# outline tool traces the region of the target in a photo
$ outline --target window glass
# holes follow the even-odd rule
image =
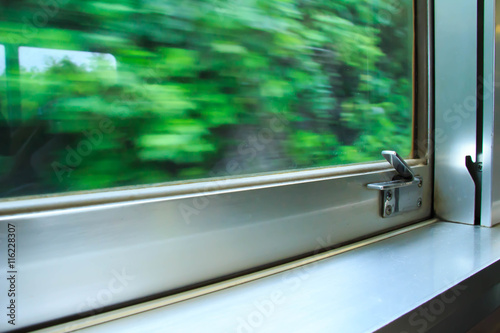
[[[7,118],[7,111],[5,107],[6,97],[6,75],[5,68],[6,70],[5,55],[5,47],[2,45],[0,45],[0,121],[4,122]],[[4,127],[2,127],[3,131]]]
[[[5,77],[5,47],[2,45],[0,45],[0,76]]]
[[[13,99],[2,96],[2,115],[7,104],[17,119],[4,131],[10,137],[9,162],[0,167],[0,195],[5,197],[103,188],[222,176],[229,176],[372,161],[380,159],[380,150],[393,149],[406,156],[410,154],[412,139],[412,97],[413,13],[411,0],[202,0],[144,0],[136,1],[100,0],[43,2],[28,0],[7,3],[0,14],[0,42],[9,45],[7,57],[7,80]]]
[[[69,126],[76,126],[78,130],[84,131],[88,125],[84,123],[93,112],[89,97],[102,97],[100,89],[103,81],[107,81],[111,84],[116,84],[116,59],[110,54],[28,47],[19,47],[19,56],[22,102],[21,106],[22,118],[32,123],[40,123],[46,121],[47,129],[53,133],[67,132]],[[89,113],[82,118],[72,112],[85,112]]]
[[[10,159],[4,156],[8,154],[8,150],[10,146],[10,136],[8,120],[8,112],[6,106],[7,94],[6,75],[5,49],[4,45],[0,45],[0,176],[4,170],[9,168],[8,164],[10,161]]]

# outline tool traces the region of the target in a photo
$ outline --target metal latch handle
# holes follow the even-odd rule
[[[384,150],[381,154],[394,168],[398,174],[394,177],[392,181],[383,182],[379,183],[367,184],[368,189],[384,190],[394,189],[414,185],[420,183],[421,179],[416,179],[413,171],[402,157],[395,151]]]
[[[367,185],[368,189],[385,190],[396,189],[398,188],[405,187],[413,185],[418,185],[421,181],[420,177],[416,177],[411,180],[408,181],[404,180],[396,180],[378,183],[372,183]]]
[[[386,160],[390,163],[402,178],[406,180],[412,180],[415,178],[415,174],[403,158],[395,151],[384,150],[381,154],[383,155]]]
[[[394,151],[385,151],[381,152],[384,157],[394,168],[397,172],[392,181],[373,183],[366,185],[370,189],[381,190],[381,214],[384,218],[397,215],[404,212],[421,208],[422,204],[422,189],[423,179],[420,177],[416,177],[413,171],[404,160]]]

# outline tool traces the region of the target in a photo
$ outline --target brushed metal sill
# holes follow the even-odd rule
[[[296,332],[362,332],[378,330],[391,332],[393,328],[414,331],[420,329],[415,319],[424,320],[420,311],[441,304],[443,311],[433,317],[438,320],[426,320],[426,325],[434,330],[453,325],[449,312],[460,313],[470,302],[479,284],[484,283],[484,276],[473,281],[478,274],[500,268],[500,227],[488,228],[430,220],[416,225],[335,250],[261,272],[208,287],[46,329],[38,332],[65,332],[80,329],[84,332],[135,331],[150,331],[189,332],[193,331],[216,332],[245,332],[241,325],[248,325],[248,317],[260,311],[264,322],[257,327],[259,332],[291,331]],[[270,300],[275,291],[281,291],[286,302],[274,304],[272,314],[266,317],[257,305]],[[500,282],[498,275],[489,273],[488,302],[492,304],[500,302],[500,298],[491,297],[490,287],[498,289]],[[296,290],[286,290],[287,278],[302,282]],[[456,298],[451,299],[457,285]]]
[[[415,224],[374,237],[329,251],[267,269],[247,275],[228,280],[204,287],[159,299],[139,304],[68,323],[62,324],[48,328],[35,331],[36,332],[44,333],[48,332],[55,333],[70,332],[87,328],[109,322],[121,319],[189,300],[252,282],[311,264],[351,251],[400,235],[425,227],[438,222],[437,218]]]

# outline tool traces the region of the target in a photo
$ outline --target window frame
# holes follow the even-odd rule
[[[67,278],[83,267],[88,271],[57,290],[63,297],[47,311],[54,313],[52,317],[43,312],[33,316],[26,327],[39,328],[159,297],[244,274],[323,251],[422,221],[432,216],[433,200],[432,77],[432,1],[414,1],[414,127],[413,158],[406,161],[423,178],[423,203],[420,209],[395,217],[385,219],[380,216],[378,191],[368,190],[365,184],[393,179],[394,171],[386,162],[380,162],[278,172],[240,177],[215,178],[196,181],[141,185],[92,191],[6,199],[0,203],[0,236],[10,222],[18,227],[18,238],[24,248],[20,248],[19,261],[24,260],[24,276],[19,283],[30,283],[29,276],[55,287],[54,281],[48,282],[46,272],[62,265],[66,270],[59,279]],[[85,294],[96,295],[105,288],[114,272],[126,266],[133,257],[139,286],[129,288],[115,297],[111,303],[79,313]],[[165,282],[164,273],[158,266],[168,261],[170,270],[180,270],[188,261],[190,272],[176,275],[173,282]],[[183,260],[174,260],[161,256],[157,246],[162,246],[165,253],[184,254]],[[141,254],[153,253],[148,264],[133,256],[134,250]],[[187,220],[182,213],[182,204],[195,210],[186,210],[188,215],[199,220]],[[240,242],[219,243],[228,235],[235,236]],[[221,244],[227,248],[213,250],[206,248],[212,244]],[[53,297],[48,286],[41,299]],[[84,281],[86,285],[75,291],[74,287]],[[119,257],[121,264],[109,262]],[[324,239],[325,232],[334,237]],[[161,245],[160,237],[165,237],[165,244]],[[171,247],[167,242],[179,244]],[[75,234],[79,229],[84,235]],[[155,285],[150,287],[153,278]]]

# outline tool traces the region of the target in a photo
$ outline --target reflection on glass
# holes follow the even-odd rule
[[[33,17],[39,3],[34,0],[10,3],[7,14],[0,14],[0,42],[8,45],[6,73],[1,79],[8,82],[8,95],[2,90],[2,115],[8,108],[12,120],[2,133],[8,133],[7,162],[0,165],[0,195],[4,197],[82,190],[222,176],[230,176],[378,160],[382,149],[398,150],[405,155],[410,155],[412,119],[412,1],[372,0],[353,1],[339,0],[286,1],[281,0],[229,1],[224,0],[138,1],[95,0],[64,2],[43,21],[25,21],[24,17]]]
[[[64,63],[71,63],[83,71],[96,71],[101,61],[116,70],[116,60],[112,55],[108,54],[86,52],[66,50],[59,50],[29,47],[19,47],[19,59],[20,65],[25,72],[37,73],[50,71],[53,68]]]
[[[58,120],[64,113],[59,112],[63,106],[71,102],[74,107],[78,106],[81,110],[92,106],[86,104],[88,97],[101,95],[98,89],[100,81],[106,80],[116,84],[116,59],[110,54],[95,53],[78,51],[62,50],[27,47],[19,47],[19,53],[20,77],[22,97],[20,111],[26,120],[39,122],[43,119],[47,121],[52,132],[56,131],[54,127],[57,123],[64,127],[66,122],[77,120],[69,113],[65,114],[66,120]],[[91,86],[94,89],[88,90]],[[86,124],[82,124],[84,129]]]
[[[4,45],[0,45],[0,165],[8,163],[10,160],[2,155],[6,155],[11,144],[10,141],[10,134],[8,120],[8,113],[6,107],[5,108],[7,94],[6,89],[6,74],[5,49]]]
[[[5,47],[2,45],[0,45],[0,76],[4,77],[5,75],[5,65],[6,67],[5,60]]]

